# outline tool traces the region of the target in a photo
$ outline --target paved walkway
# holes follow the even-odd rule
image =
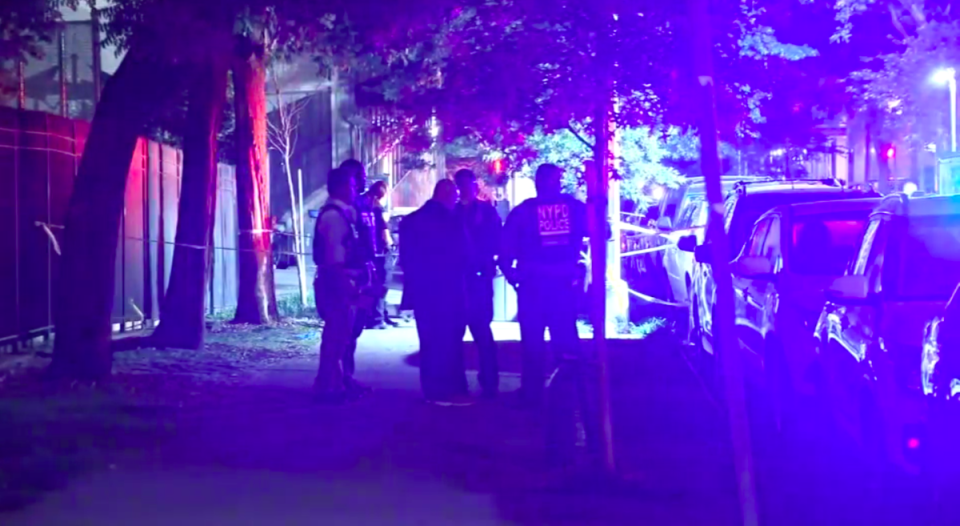
[[[377,390],[368,398],[348,407],[318,407],[309,403],[308,390],[317,363],[313,352],[262,370],[244,385],[224,386],[204,404],[182,411],[176,436],[161,447],[117,460],[113,468],[76,479],[65,489],[20,512],[0,519],[5,526],[148,525],[433,525],[703,525],[720,526],[736,522],[736,508],[723,434],[717,432],[717,418],[674,355],[657,343],[629,342],[614,347],[615,413],[619,462],[632,481],[609,491],[554,488],[542,471],[542,436],[536,417],[512,408],[505,399],[465,408],[441,408],[425,405],[419,397],[415,330],[403,328],[365,333],[361,341],[359,378]],[[505,369],[517,372],[516,345],[505,344]],[[504,390],[517,388],[516,374],[504,377]]]

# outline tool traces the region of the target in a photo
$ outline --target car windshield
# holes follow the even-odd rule
[[[744,244],[751,233],[754,223],[766,212],[779,205],[853,198],[860,196],[844,192],[786,192],[746,195],[736,200],[736,208],[728,218],[726,225],[731,244],[731,254],[735,255],[740,253]],[[727,200],[728,207],[731,202]]]
[[[918,299],[947,300],[960,281],[960,215],[932,216],[910,218],[903,244],[899,250],[900,258],[898,288],[898,296]]]
[[[807,275],[839,276],[843,275],[849,262],[856,254],[860,238],[866,225],[870,209],[859,211],[840,214],[823,214],[802,216],[793,220],[792,233],[788,256],[791,271],[798,274]]]

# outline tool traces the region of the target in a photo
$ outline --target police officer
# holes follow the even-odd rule
[[[374,277],[376,273],[375,261],[376,255],[376,218],[372,204],[368,198],[357,198],[355,203],[356,217],[355,226],[357,234],[357,256],[366,270],[366,279],[361,282],[362,294],[370,305],[359,308],[354,319],[350,342],[343,360],[344,382],[347,390],[353,393],[363,393],[370,390],[355,380],[354,375],[356,369],[355,360],[357,341],[367,324],[374,301],[379,292],[376,288]],[[355,159],[346,159],[338,168],[344,171],[354,180],[357,194],[365,193],[367,179],[364,165]]]
[[[346,401],[351,393],[347,392],[342,365],[351,341],[360,290],[359,285],[365,272],[364,263],[359,256],[355,214],[353,204],[355,197],[355,179],[343,170],[335,169],[329,174],[327,185],[330,196],[318,215],[314,233],[313,256],[317,269],[314,286],[318,314],[326,322],[321,337],[319,370],[314,386],[316,396],[319,401],[329,403],[338,403]]]
[[[543,401],[547,361],[544,330],[549,326],[554,356],[579,356],[579,338],[577,328],[577,299],[582,289],[583,269],[580,263],[583,242],[587,234],[586,206],[572,196],[562,193],[562,169],[552,164],[543,164],[537,169],[535,177],[537,196],[523,202],[508,214],[504,228],[499,264],[509,282],[516,288],[518,296],[518,313],[522,344],[521,400],[525,405],[539,406]]]

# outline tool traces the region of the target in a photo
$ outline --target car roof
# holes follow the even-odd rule
[[[782,205],[776,207],[766,214],[786,213],[795,216],[800,216],[820,214],[838,213],[862,210],[872,210],[880,204],[882,198],[859,198],[857,199],[844,199],[801,203]]]
[[[876,213],[883,213],[901,216],[941,216],[960,215],[960,195],[931,196],[911,197],[901,193],[886,196],[877,208]]]
[[[773,177],[767,176],[721,176],[721,185],[726,192],[738,183],[777,182]],[[706,184],[703,177],[698,177],[696,181],[689,184],[687,188],[687,193],[705,193]]]
[[[863,191],[843,187],[837,182],[833,181],[811,180],[794,180],[790,181],[750,182],[739,184],[734,189],[736,194],[743,195],[761,194],[785,192],[836,193],[846,192],[863,194]]]

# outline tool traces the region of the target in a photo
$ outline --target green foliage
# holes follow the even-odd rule
[[[896,52],[882,55],[868,63],[868,68],[853,72],[851,89],[856,96],[862,110],[874,110],[878,118],[879,139],[888,140],[903,132],[908,132],[906,138],[916,146],[939,141],[949,133],[949,97],[945,86],[936,86],[931,79],[937,69],[948,66],[960,67],[960,21],[930,22],[918,28],[915,35],[907,36],[901,41],[902,49]]]
[[[674,186],[682,176],[681,172],[666,162],[672,160],[691,160],[697,158],[696,148],[699,143],[691,132],[672,127],[659,131],[642,126],[622,129],[619,134],[620,155],[616,162],[617,168],[615,176],[621,180],[621,192],[624,198],[636,200],[650,184]],[[573,191],[583,184],[585,162],[593,158],[592,148],[585,143],[593,144],[593,137],[571,127],[551,132],[540,130],[526,138],[525,146],[533,155],[520,161],[520,174],[530,177],[541,163],[552,163],[563,167],[567,176],[565,182],[567,189]]]

